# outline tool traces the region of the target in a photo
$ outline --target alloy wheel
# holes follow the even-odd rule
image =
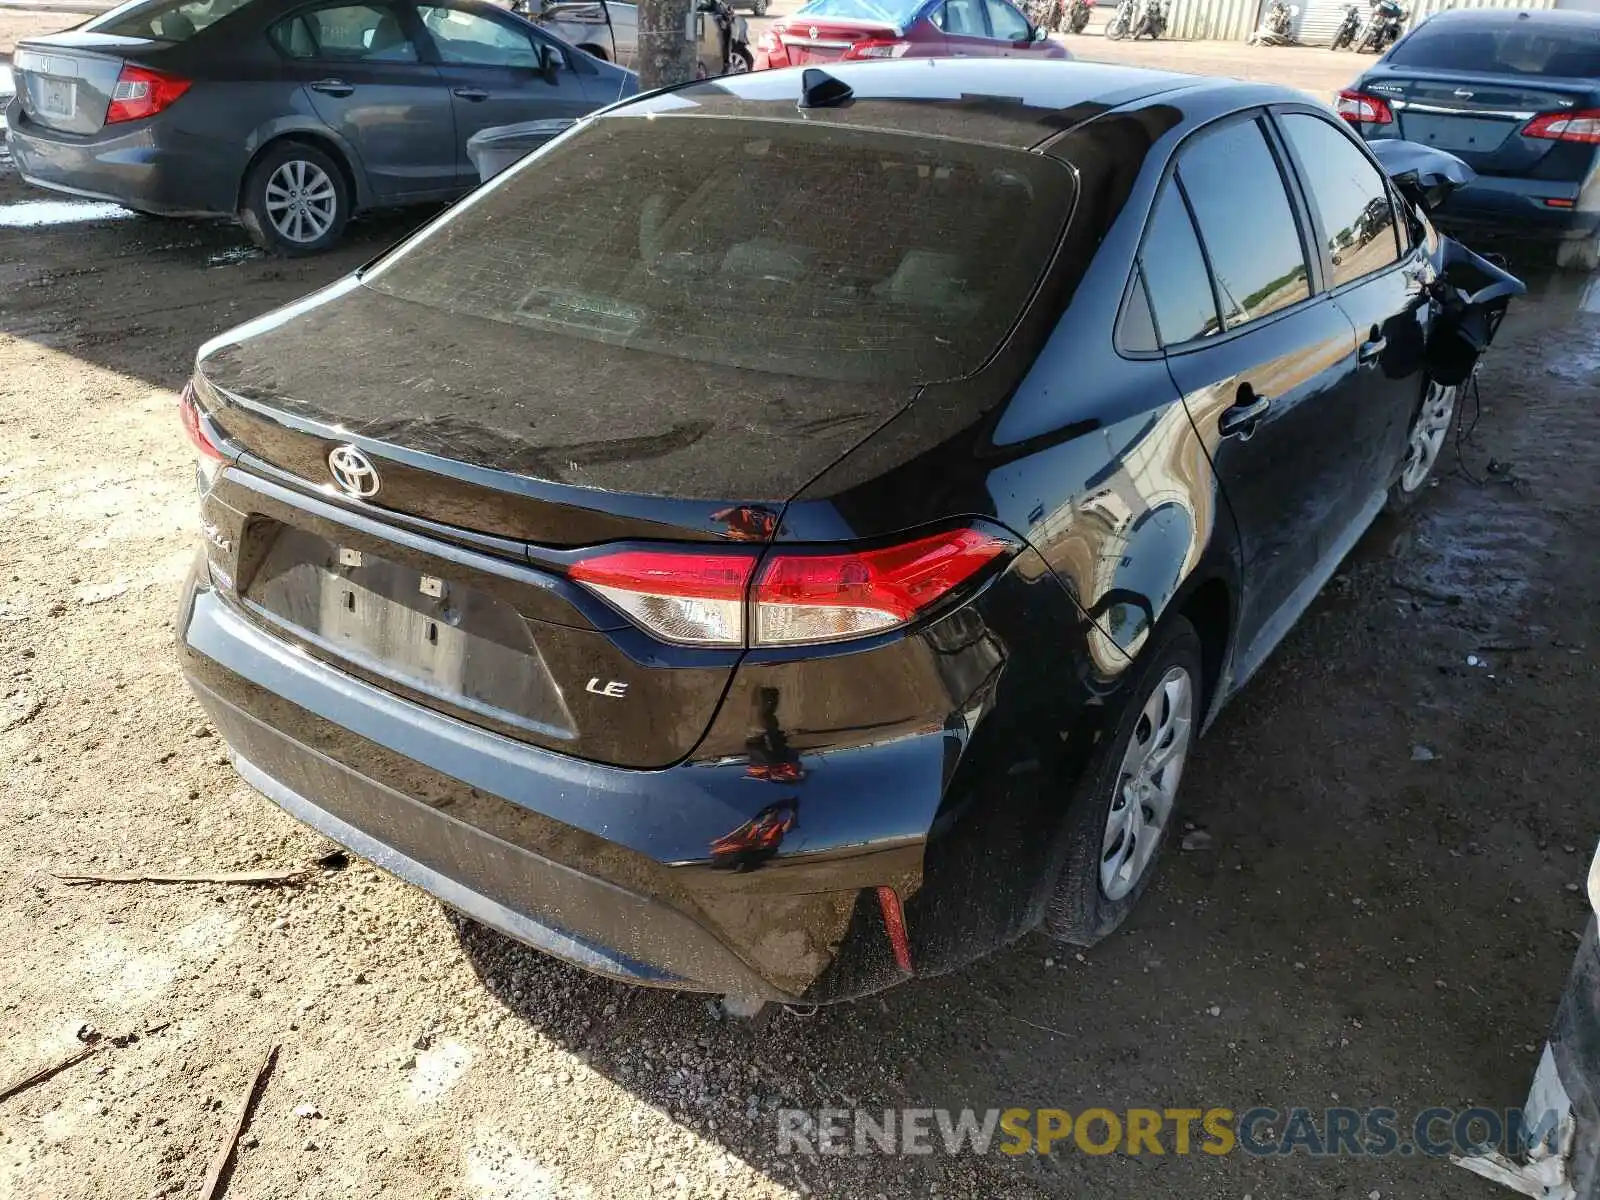
[[[1176,665],[1167,671],[1146,701],[1125,751],[1102,841],[1100,882],[1105,898],[1116,902],[1126,896],[1140,880],[1154,855],[1171,814],[1182,771],[1192,739],[1195,688],[1188,669]]]
[[[287,241],[299,244],[309,244],[324,236],[334,224],[337,215],[338,197],[334,182],[324,170],[315,163],[301,159],[290,159],[276,169],[266,183],[264,202],[267,215],[275,230]]]
[[[1411,430],[1400,480],[1401,488],[1407,492],[1413,492],[1422,486],[1433,470],[1447,435],[1454,413],[1456,388],[1430,382],[1420,410]]]

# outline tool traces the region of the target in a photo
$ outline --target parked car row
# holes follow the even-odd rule
[[[23,177],[35,184],[159,214],[237,214],[257,243],[281,253],[309,253],[331,246],[359,209],[455,198],[481,180],[468,143],[488,129],[519,125],[491,158],[499,164],[510,146],[539,144],[568,122],[636,92],[637,7],[607,0],[529,0],[514,13],[480,0],[151,0],[122,7],[63,33],[23,41],[14,55],[16,93],[5,110],[12,152]],[[1490,10],[1443,13],[1420,23],[1338,98],[1338,110],[1366,140],[1407,139],[1457,154],[1479,174],[1438,217],[1446,226],[1554,239],[1563,264],[1593,269],[1600,264],[1600,14]],[[755,46],[725,0],[699,0],[697,15],[701,75],[846,62],[945,57],[1069,60],[1070,53],[1008,0],[815,0],[763,31]]]
[[[1034,24],[1007,0],[811,0],[791,17],[779,19],[757,38],[754,66],[758,70],[859,60],[871,61],[907,58],[1017,58],[1027,60],[1069,60],[1072,56],[1063,46],[1049,38],[1046,27]]]

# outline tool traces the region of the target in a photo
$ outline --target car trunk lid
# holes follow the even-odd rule
[[[275,633],[350,673],[474,724],[580,757],[633,767],[667,766],[689,752],[708,726],[740,655],[739,649],[662,645],[566,574],[592,548],[616,543],[689,544],[754,553],[774,535],[784,500],[911,399],[912,389],[800,381],[614,349],[599,357],[583,342],[552,335],[510,339],[488,321],[444,321],[435,311],[351,282],[205,348],[197,365],[198,397],[225,449],[243,469],[225,473],[207,521],[228,545],[210,551],[244,607]],[[365,499],[341,491],[329,456],[343,446],[357,447],[376,472],[378,491]]]
[[[198,370],[219,397],[221,425],[252,454],[316,485],[333,484],[326,458],[335,445],[354,440],[382,459],[383,492],[374,505],[405,516],[550,548],[583,546],[630,537],[714,540],[730,536],[726,522],[713,515],[731,506],[780,504],[912,398],[911,386],[808,379],[590,342],[552,332],[516,329],[464,314],[447,318],[435,309],[360,284],[352,279],[219,339],[202,350]],[[583,319],[609,320],[588,298],[546,296],[542,302],[583,308]]]
[[[1519,176],[1531,173],[1560,143],[1550,139],[1523,137],[1522,130],[1538,115],[1552,112],[1575,111],[1589,107],[1593,85],[1584,81],[1541,78],[1516,82],[1497,75],[1415,69],[1403,73],[1391,70],[1364,89],[1388,101],[1394,111],[1398,135],[1405,140],[1453,153],[1482,174]]]
[[[802,14],[791,18],[773,31],[787,51],[789,63],[795,66],[838,61],[856,44],[864,41],[895,38],[901,32],[895,24],[861,19],[817,18],[811,19]]]
[[[102,129],[121,71],[128,60],[140,60],[166,47],[167,43],[149,39],[79,31],[68,31],[46,37],[28,39],[18,44],[12,63],[15,87],[26,116],[37,124],[63,133],[94,134]]]

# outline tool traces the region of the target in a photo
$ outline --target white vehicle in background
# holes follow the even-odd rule
[[[1457,1163],[1518,1193],[1541,1200],[1600,1200],[1600,933],[1600,852],[1598,848],[1589,872],[1587,889],[1591,914],[1524,1107],[1527,1119],[1543,1133],[1539,1143],[1530,1147],[1510,1147],[1511,1157],[1502,1153],[1456,1158]]]
[[[604,0],[516,0],[512,9],[550,30],[559,38],[596,57],[636,71],[638,10],[635,4]],[[694,13],[699,76],[707,77],[748,70],[751,62],[746,21],[733,15],[730,3],[699,0]],[[756,15],[765,14],[767,0],[755,0]]]

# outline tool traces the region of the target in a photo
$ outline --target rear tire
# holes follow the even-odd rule
[[[1134,669],[1126,703],[1113,729],[1100,741],[1071,794],[1067,808],[1066,857],[1044,920],[1050,936],[1073,945],[1089,947],[1106,937],[1127,919],[1152,877],[1172,824],[1181,772],[1203,719],[1201,640],[1187,619],[1175,615],[1146,647]]]
[[[265,251],[284,256],[299,256],[322,252],[335,244],[342,236],[349,219],[352,200],[342,167],[326,151],[304,142],[285,140],[271,144],[250,168],[244,186],[239,217],[251,239]]]

